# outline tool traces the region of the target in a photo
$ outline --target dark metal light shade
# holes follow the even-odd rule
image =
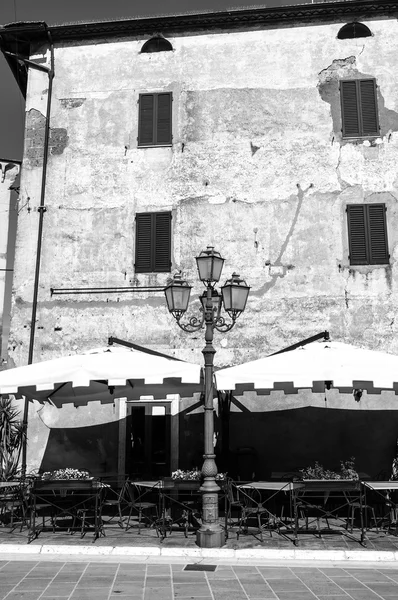
[[[227,280],[225,284],[221,289],[224,304],[224,308],[229,315],[236,317],[245,310],[250,288],[243,279],[242,281],[237,273],[233,273],[231,279]]]
[[[213,312],[216,317],[220,315],[222,300],[222,296],[214,289],[212,289],[212,295],[211,299]],[[200,298],[203,308],[204,312],[206,310],[207,300],[207,291],[204,291]]]
[[[215,251],[213,246],[208,246],[206,250],[201,252],[199,256],[196,259],[199,277],[202,282],[218,282],[221,276],[224,261],[219,252]]]
[[[174,315],[180,315],[186,312],[189,303],[191,288],[186,281],[181,279],[181,274],[176,274],[174,277],[172,282],[164,289],[168,310]]]

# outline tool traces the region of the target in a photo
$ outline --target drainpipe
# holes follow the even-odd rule
[[[52,95],[52,87],[54,75],[54,47],[51,35],[45,24],[50,48],[50,68],[48,72],[49,83],[46,112],[42,175],[41,182],[41,187],[40,204],[38,208],[39,214],[39,222],[34,285],[33,297],[29,348],[28,359],[28,364],[32,364],[33,360],[33,356],[35,332],[38,295],[42,241],[44,212],[46,212],[45,199],[47,168],[49,146],[50,126],[50,115]],[[27,451],[27,428],[28,418],[29,400],[25,396],[23,420],[23,425],[24,437],[22,451],[22,459],[21,464],[22,478],[25,479],[26,473]],[[29,63],[32,66],[31,60]]]

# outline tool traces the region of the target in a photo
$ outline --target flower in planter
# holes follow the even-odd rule
[[[201,472],[197,469],[184,471],[184,470],[179,469],[173,472],[172,473],[172,479],[174,480],[193,481],[200,480],[201,476]]]
[[[42,479],[47,480],[47,479],[56,480],[67,480],[78,479],[78,480],[91,478],[89,471],[70,468],[63,468],[65,469],[60,469],[49,472],[44,472],[42,475]]]
[[[313,479],[336,480],[358,480],[359,478],[357,471],[355,469],[355,458],[353,457],[345,461],[340,461],[341,468],[339,472],[326,469],[317,461],[315,462],[314,466],[310,466],[299,470],[302,475],[302,479]]]
[[[202,475],[201,471],[197,469],[189,470],[183,471],[185,470],[178,469],[172,473],[172,479],[180,481],[198,481],[202,479]],[[226,474],[222,473],[218,473],[216,476],[216,480],[222,481],[226,479]]]

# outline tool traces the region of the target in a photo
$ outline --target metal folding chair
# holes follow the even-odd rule
[[[249,521],[255,521],[257,528],[256,533],[252,532],[251,534],[255,537],[260,536],[261,541],[263,541],[263,532],[265,523],[261,522],[264,515],[268,521],[269,512],[262,504],[261,494],[259,490],[247,484],[244,489],[238,488],[238,498],[241,505],[239,523],[237,533],[237,540],[242,533],[249,533]]]
[[[148,492],[148,490],[142,491],[139,486],[139,482],[134,482],[127,480],[121,495],[119,509],[122,522],[123,520],[122,514],[124,510],[128,509],[127,521],[125,527],[126,532],[130,527],[130,521],[134,520],[138,522],[138,533],[141,534],[141,522],[146,526],[155,526],[157,534],[159,536],[157,524],[159,519],[158,504],[154,502],[142,500],[143,498]]]

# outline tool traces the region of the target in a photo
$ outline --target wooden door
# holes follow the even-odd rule
[[[128,404],[126,431],[126,472],[130,477],[138,479],[157,479],[171,474],[170,467],[170,434],[171,422],[170,403],[154,402],[139,402]]]

